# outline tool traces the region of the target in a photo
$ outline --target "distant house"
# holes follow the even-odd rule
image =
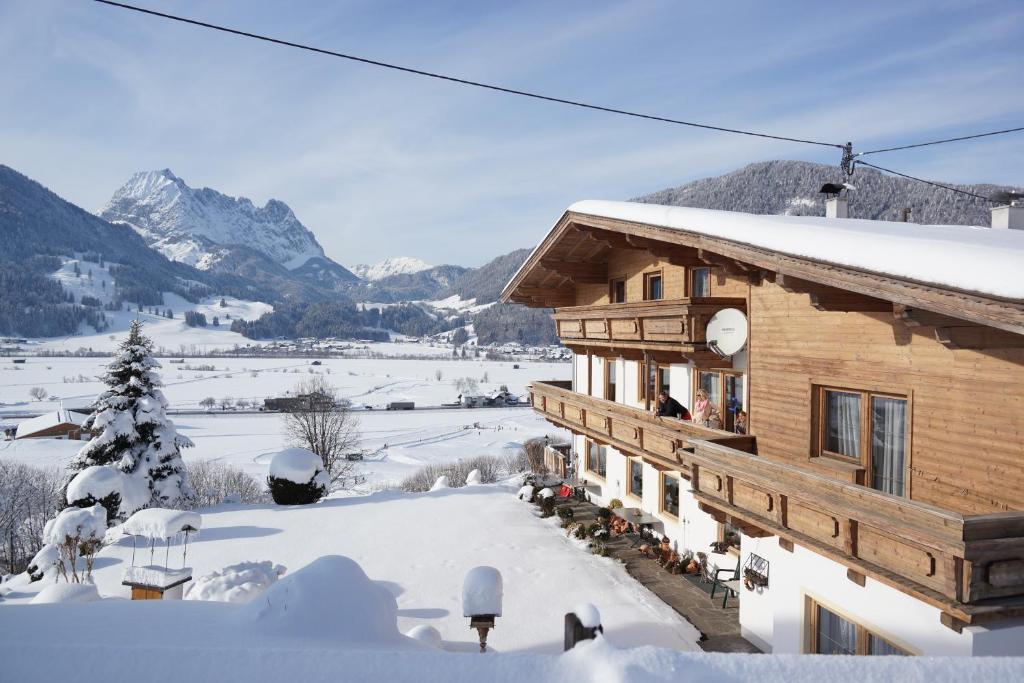
[[[330,395],[316,393],[293,396],[270,398],[264,400],[264,410],[285,412],[310,410],[335,407],[335,400]]]
[[[39,438],[45,438],[78,440],[82,438],[83,433],[82,424],[87,416],[61,408],[56,411],[44,414],[21,422],[17,427],[14,439]]]

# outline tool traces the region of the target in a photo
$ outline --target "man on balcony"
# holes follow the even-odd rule
[[[671,417],[683,420],[691,420],[691,416],[687,408],[681,405],[676,399],[672,398],[666,390],[661,390],[658,396],[657,405],[654,410],[655,414],[660,417]]]

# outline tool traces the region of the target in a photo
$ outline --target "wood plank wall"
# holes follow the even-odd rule
[[[609,254],[608,265],[608,275],[610,280],[626,278],[626,302],[636,302],[644,300],[644,273],[661,270],[663,277],[663,299],[681,299],[688,296],[686,268],[669,264],[652,256],[645,251],[635,250],[618,250]],[[711,286],[711,296],[734,297],[746,297],[748,288],[746,282],[741,279],[727,276],[719,269],[712,269]],[[605,284],[581,284],[576,287],[577,305],[597,305],[609,303],[609,286]]]
[[[789,293],[768,281],[750,289],[750,419],[761,456],[781,459],[800,465],[808,465],[811,446],[811,384],[822,383],[911,394],[911,426],[910,498],[967,514],[1024,509],[1024,350],[973,351],[948,349],[933,340],[931,327],[912,334],[888,314],[823,312],[810,307],[808,295]]]

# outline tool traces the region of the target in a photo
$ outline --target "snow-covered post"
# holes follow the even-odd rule
[[[569,612],[565,616],[564,650],[568,651],[581,641],[596,638],[598,633],[603,633],[603,627],[600,620],[600,615],[596,607],[590,603],[582,603],[574,608],[574,612]]]
[[[464,580],[462,597],[464,617],[470,617],[470,628],[474,628],[479,632],[480,653],[486,652],[486,642],[489,629],[494,628],[496,617],[501,616],[503,588],[501,573],[495,568],[488,566],[478,566],[469,571]]]

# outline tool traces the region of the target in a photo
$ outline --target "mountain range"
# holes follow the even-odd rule
[[[285,335],[298,328],[308,335],[342,315],[349,330],[364,324],[416,334],[432,334],[472,322],[482,342],[517,340],[532,344],[554,341],[553,327],[545,312],[497,304],[466,317],[462,312],[416,302],[447,299],[479,305],[496,302],[501,289],[530,253],[529,249],[516,250],[475,269],[454,265],[432,266],[415,257],[403,256],[348,269],[328,257],[314,235],[284,202],[272,199],[260,208],[244,197],[231,197],[210,188],[193,189],[168,169],[134,174],[96,215],[84,211],[12,169],[0,165],[0,229],[6,248],[0,252],[0,333],[46,336],[72,333],[83,322],[102,325],[102,316],[69,301],[51,276],[63,257],[87,254],[115,263],[116,299],[159,306],[163,292],[174,292],[192,301],[202,296],[227,295],[273,303],[282,313],[258,325],[239,325],[243,333]],[[773,214],[822,215],[824,211],[820,187],[824,182],[848,181],[856,187],[850,194],[850,216],[894,220],[908,207],[912,222],[988,225],[987,203],[932,186],[862,168],[849,180],[835,167],[796,161],[769,161],[635,198],[641,202]],[[401,304],[364,319],[355,313],[354,302]],[[1010,187],[984,184],[955,186],[985,196]]]

